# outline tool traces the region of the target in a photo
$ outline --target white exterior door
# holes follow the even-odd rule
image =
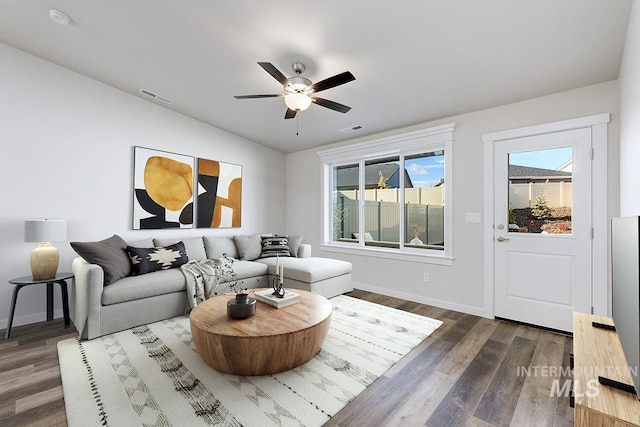
[[[592,304],[592,262],[591,163],[592,151],[591,128],[585,128],[541,135],[502,140],[494,144],[494,272],[495,282],[494,316],[564,331],[572,331],[572,311],[590,312]],[[559,159],[568,160],[565,164],[559,163]]]

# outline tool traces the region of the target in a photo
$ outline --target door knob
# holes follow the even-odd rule
[[[511,239],[507,238],[503,237],[504,236],[500,236],[495,239],[499,242],[509,241]]]

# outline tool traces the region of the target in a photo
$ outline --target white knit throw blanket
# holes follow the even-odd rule
[[[199,303],[209,298],[214,294],[218,279],[217,274],[216,265],[220,261],[213,259],[204,259],[206,260],[190,261],[180,267],[186,279],[187,295],[188,306],[186,308],[186,312],[192,310]]]

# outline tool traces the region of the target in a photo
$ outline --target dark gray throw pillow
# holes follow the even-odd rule
[[[104,284],[108,285],[118,280],[131,274],[131,262],[127,253],[127,244],[118,234],[98,242],[69,242],[74,251],[89,263],[98,265],[104,270]]]
[[[129,255],[133,269],[132,275],[139,275],[161,270],[165,270],[179,267],[188,261],[188,257],[186,252],[184,243],[182,241],[165,247],[145,248],[139,248],[127,246],[127,251]]]

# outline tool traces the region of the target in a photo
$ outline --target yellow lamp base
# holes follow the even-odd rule
[[[39,246],[32,251],[30,260],[32,275],[34,280],[46,280],[55,278],[57,272],[59,261],[59,253],[58,249],[52,246],[50,242],[42,242]]]

